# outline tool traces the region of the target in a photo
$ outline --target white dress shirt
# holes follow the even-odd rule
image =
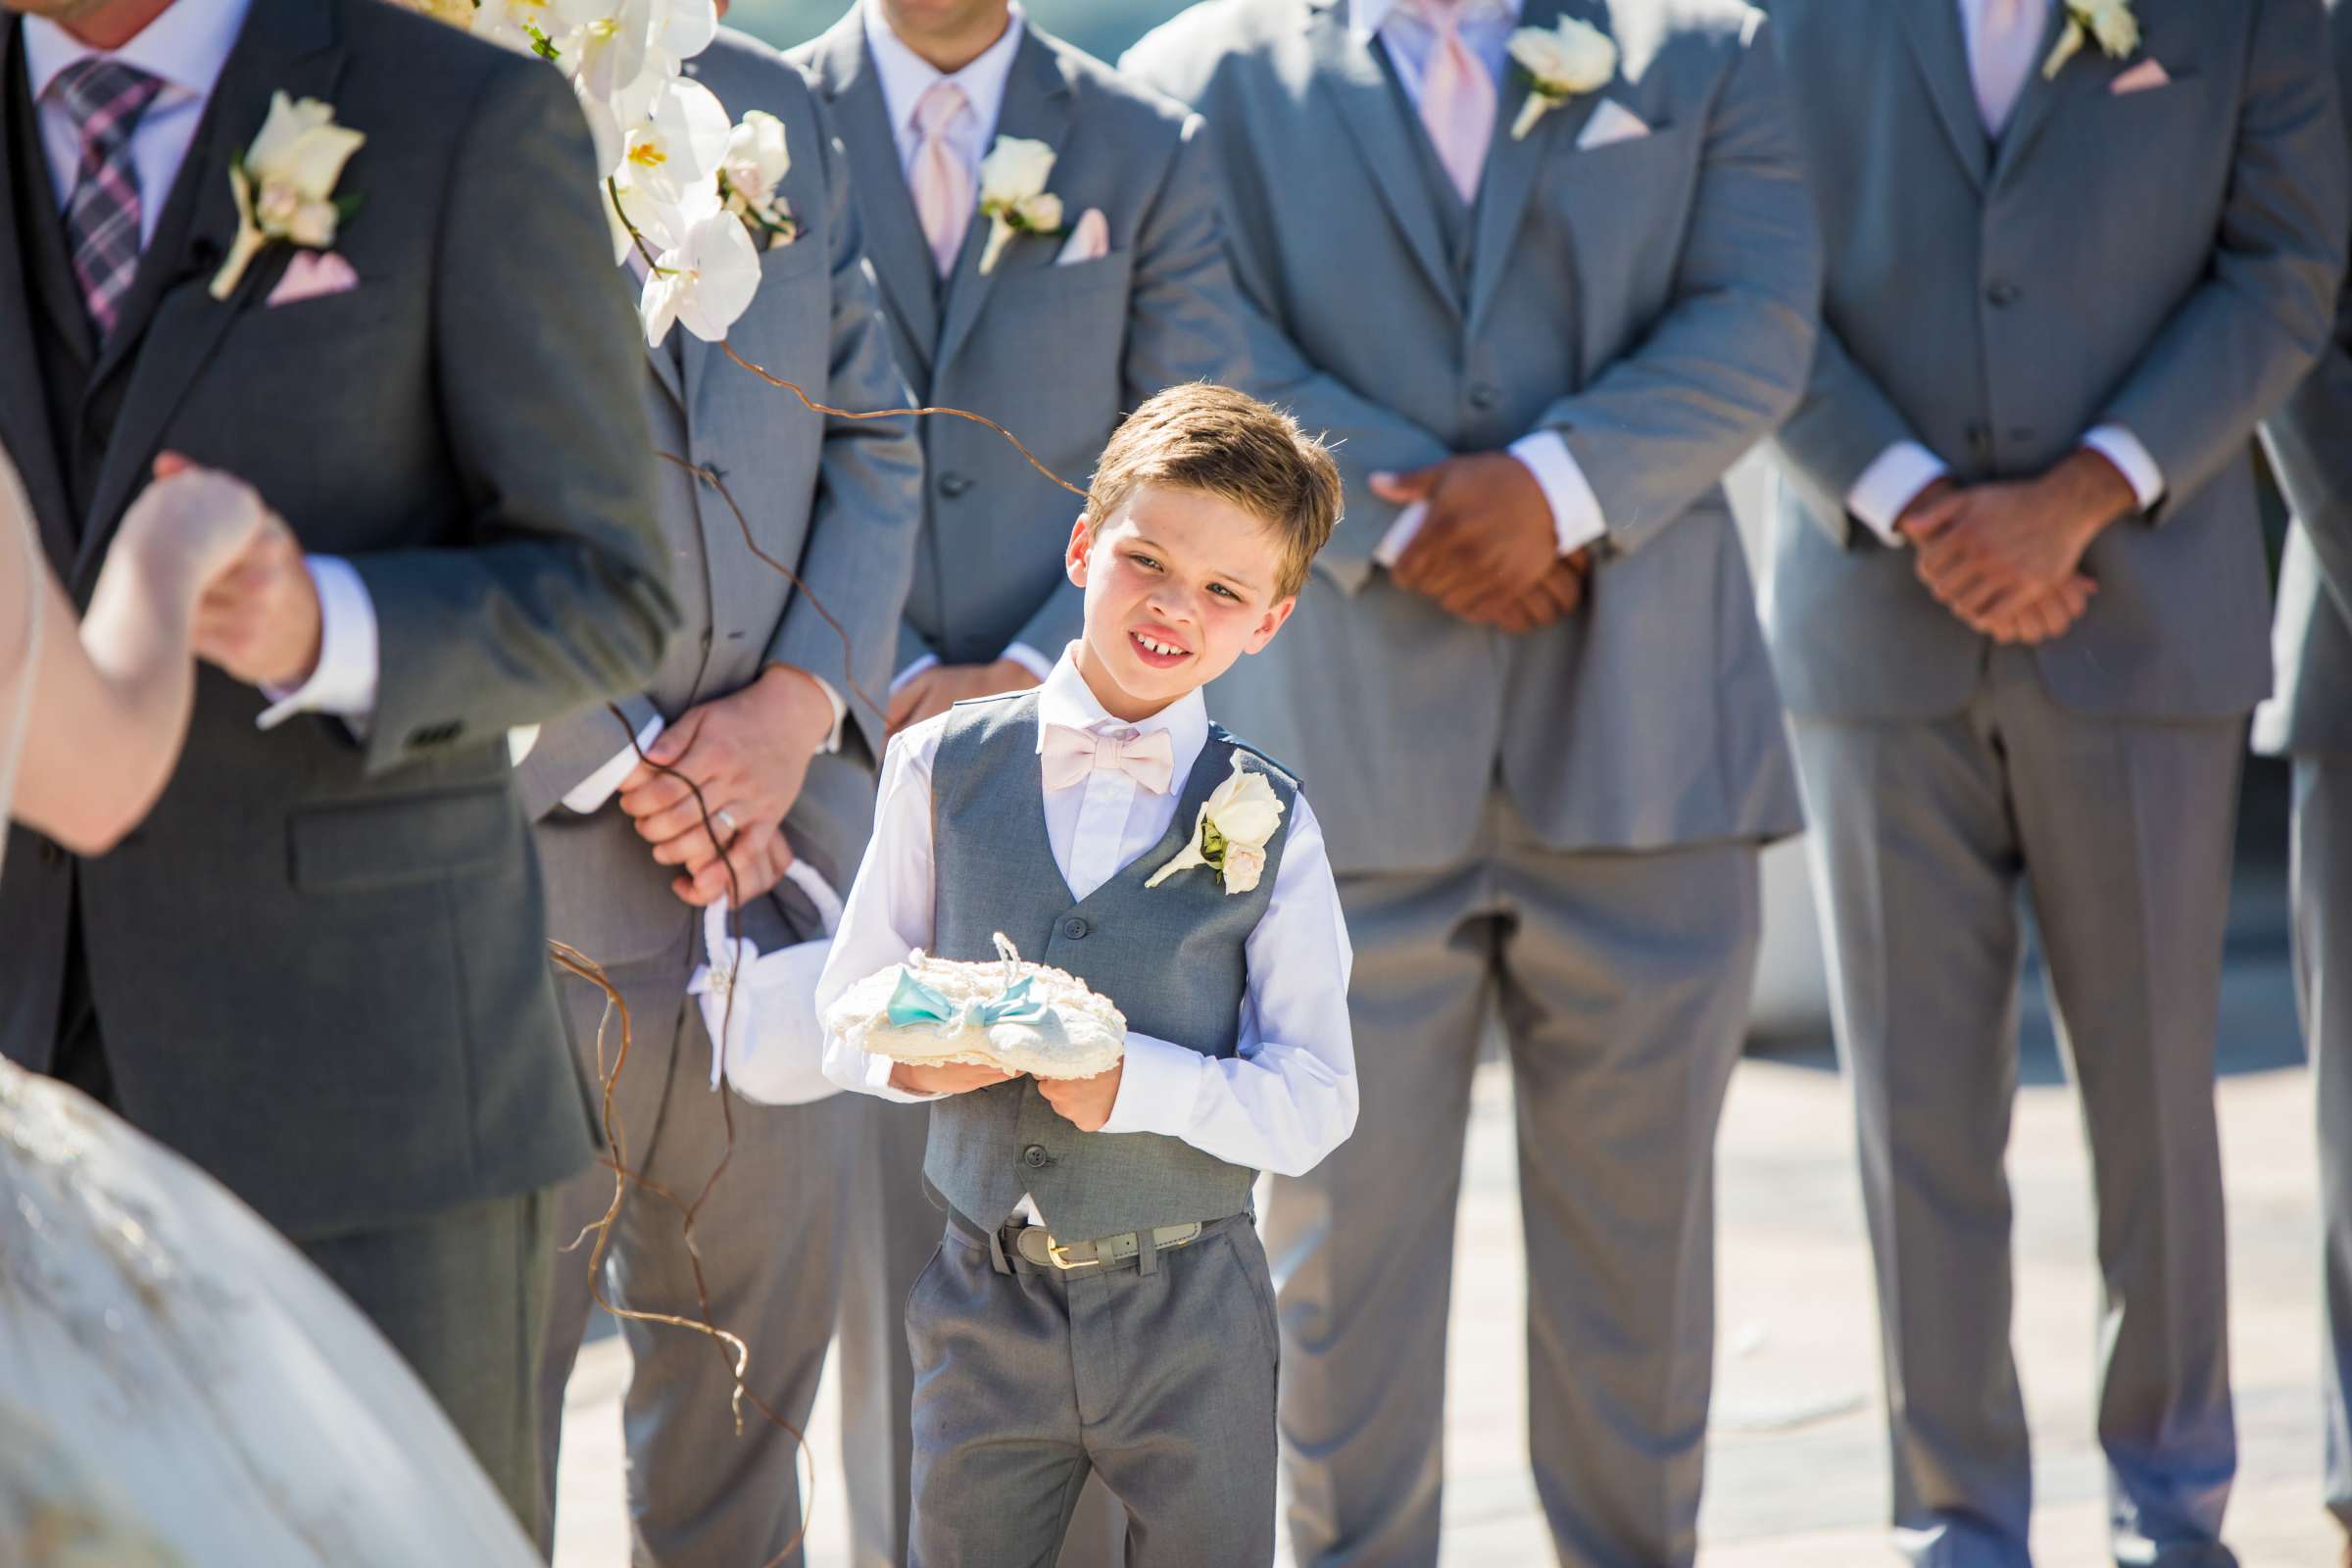
[[[1988,10],[2004,0],[1958,0],[1980,116],[1988,137],[1997,141],[2013,111],[2022,84],[2031,74],[2020,71],[2020,54],[2038,55],[2042,26],[2031,24],[2034,17],[2046,18],[2049,0],[2008,0],[2024,7],[2025,22],[2009,30],[1995,48],[1980,44]],[[1889,546],[1899,548],[1906,542],[1895,526],[1901,514],[1926,488],[1948,472],[1947,465],[1918,441],[1904,440],[1891,444],[1868,466],[1846,494],[1845,508]],[[2140,511],[2151,509],[2165,492],[2162,470],[2140,441],[2121,424],[2101,423],[2084,432],[2079,444],[2102,455],[2120,470],[2133,490]],[[1990,68],[1994,80],[1980,75],[1980,67]]]
[[[1606,532],[1599,502],[1559,432],[1544,428],[1521,437],[1506,449],[1537,478],[1552,514],[1560,555],[1568,555],[1601,538]],[[1348,26],[1360,45],[1377,38],[1387,51],[1401,85],[1415,105],[1419,104],[1427,66],[1439,39],[1418,6],[1409,0],[1348,0]],[[1506,80],[1508,40],[1519,24],[1524,0],[1457,0],[1462,41],[1500,87]],[[1374,551],[1374,560],[1393,567],[1426,519],[1426,503],[1413,503],[1401,511]]]
[[[937,81],[950,79],[962,90],[970,110],[944,132],[951,151],[963,163],[975,193],[980,189],[979,170],[999,122],[1011,67],[1025,32],[1025,16],[1019,4],[1011,4],[1005,31],[989,48],[955,74],[941,73],[896,35],[876,6],[867,2],[860,10],[864,34],[894,135],[904,177],[911,184],[922,138],[915,117],[918,104]],[[1054,662],[1028,644],[1016,641],[1002,654],[1043,683]],[[894,677],[892,693],[942,662],[936,655],[924,654]]]
[[[86,58],[99,55],[138,70],[165,83],[132,131],[130,154],[140,186],[141,246],[150,242],[216,84],[245,22],[249,0],[177,0],[117,51],[96,50],[46,18],[28,17],[23,25],[28,87],[38,108],[44,152],[58,208],[64,211],[78,176],[81,138],[71,115],[52,87],[58,74]],[[363,729],[374,706],[378,667],[377,627],[371,604],[358,572],[337,557],[312,556],[305,558],[318,592],[322,623],[318,662],[310,680],[298,689],[268,691],[274,703],[258,720],[266,730],[298,711],[328,711]]]
[[[1175,1137],[1231,1163],[1295,1176],[1311,1168],[1352,1132],[1359,1104],[1347,996],[1352,957],[1322,835],[1303,795],[1292,807],[1267,908],[1247,943],[1248,989],[1238,1017],[1238,1054],[1226,1060],[1132,1030],[1127,1036],[1123,1076],[1104,1133],[1152,1132]],[[1183,787],[1209,735],[1204,706],[1197,690],[1152,717],[1129,725],[1106,712],[1076,669],[1073,646],[1051,670],[1039,693],[1040,747],[1047,723],[1095,731],[1166,731],[1174,754],[1173,787],[1155,794],[1117,769],[1095,769],[1082,784],[1042,791],[1051,854],[1073,893],[1082,900],[1160,842],[1175,817]],[[853,984],[935,944],[932,769],[949,714],[941,714],[898,735],[884,760],[873,837],[847,903],[814,1001],[820,1012]],[[891,1087],[891,1061],[851,1048],[837,1037],[828,1038],[822,1070],[843,1087],[906,1103],[939,1099]]]

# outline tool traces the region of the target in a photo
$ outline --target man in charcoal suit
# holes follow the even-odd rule
[[[1807,399],[1778,438],[1785,477],[1767,616],[1795,732],[1834,975],[1836,1025],[1856,1092],[1864,1192],[1878,1268],[1897,1539],[1914,1560],[1948,1568],[2027,1563],[2032,1469],[2011,1343],[2010,1207],[2002,1165],[2016,1080],[2020,885],[2030,894],[2093,1153],[2103,1289],[2097,1428],[2107,1460],[2117,1562],[2228,1565],[2218,1535],[2236,1458],[2228,1375],[2221,1177],[2212,1091],[2218,995],[2244,716],[2269,688],[2267,584],[2247,437],[2325,345],[2346,226],[2344,157],[2317,0],[2141,0],[2097,37],[2046,0],[1901,0],[1869,9],[1795,0],[1773,11],[1793,81],[1830,259],[1822,342]]]
[[[1211,710],[1303,771],[1326,825],[1357,961],[1351,999],[1363,1098],[1357,1135],[1306,1178],[1274,1182],[1265,1225],[1280,1294],[1291,1538],[1299,1563],[1429,1564],[1438,1556],[1445,1322],[1471,1077],[1489,1009],[1499,1001],[1515,1073],[1529,1293],[1532,1445],[1538,1491],[1563,1563],[1686,1564],[1692,1558],[1712,1359],[1713,1140],[1743,1028],[1757,938],[1757,849],[1798,825],[1774,686],[1720,476],[1796,399],[1810,349],[1820,263],[1776,61],[1757,12],[1738,4],[1574,0],[1211,0],[1142,41],[1125,65],[1202,112],[1218,156],[1254,389],[1336,440],[1348,510],[1281,641],[1210,692]],[[1528,121],[1533,85],[1505,56],[1515,26],[1556,31],[1563,20],[1598,33],[1604,64]]]

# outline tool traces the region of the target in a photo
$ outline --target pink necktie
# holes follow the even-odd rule
[[[1049,722],[1043,733],[1043,781],[1049,789],[1062,789],[1082,784],[1094,770],[1125,771],[1138,785],[1156,794],[1166,794],[1173,780],[1173,746],[1165,729],[1140,734],[1099,736],[1088,730]]]
[[[976,202],[971,172],[947,138],[948,129],[970,109],[962,88],[945,77],[933,83],[918,102],[913,119],[921,138],[914,157],[911,185],[915,208],[930,246],[939,276],[947,276],[961,248]]]
[[[1464,202],[1474,205],[1497,111],[1496,86],[1486,69],[1459,36],[1459,0],[1420,0],[1419,10],[1437,37],[1424,74],[1419,109],[1436,153]]]
[[[1970,43],[1972,80],[1986,133],[1998,139],[2035,65],[2035,56],[2047,15],[2048,0],[1980,0]]]

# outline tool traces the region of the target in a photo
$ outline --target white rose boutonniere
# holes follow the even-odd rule
[[[992,272],[1005,246],[1017,232],[1054,236],[1062,230],[1062,202],[1045,189],[1056,158],[1049,143],[1000,135],[981,166],[979,211],[991,220],[991,230],[978,268],[983,276]]]
[[[1145,888],[1153,888],[1179,872],[1203,865],[1218,871],[1226,894],[1249,893],[1258,885],[1265,866],[1267,845],[1280,825],[1286,807],[1264,775],[1247,770],[1242,754],[1234,755],[1231,773],[1200,808],[1191,842],[1149,879]]]
[[[798,223],[777,189],[791,167],[783,123],[772,115],[757,110],[748,112],[730,134],[719,172],[721,203],[744,223],[762,250],[790,245],[798,236]]]
[[[2065,0],[2065,26],[2040,72],[2045,79],[2053,78],[2088,39],[2095,38],[2102,52],[2111,58],[2122,59],[2137,50],[2141,36],[2129,0]]]
[[[1514,30],[1508,42],[1509,55],[1529,76],[1532,90],[1510,131],[1514,140],[1523,140],[1545,113],[1580,95],[1597,90],[1614,78],[1618,65],[1618,47],[1606,33],[1580,19],[1561,17],[1553,29],[1523,27]]]
[[[281,240],[311,250],[333,246],[339,225],[357,206],[357,199],[333,194],[347,161],[366,141],[364,133],[334,124],[334,109],[315,99],[292,101],[282,91],[273,94],[266,123],[242,158],[232,160],[228,171],[239,219],[238,233],[210,289],[213,299],[225,302],[254,260],[270,245]]]

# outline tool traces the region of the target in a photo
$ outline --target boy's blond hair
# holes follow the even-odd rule
[[[1278,597],[1289,598],[1303,589],[1313,558],[1329,539],[1342,512],[1343,490],[1337,467],[1323,444],[1304,434],[1292,416],[1230,387],[1200,381],[1171,387],[1141,405],[1115,430],[1092,478],[1087,514],[1097,520],[1113,517],[1137,488],[1147,485],[1210,493],[1261,519],[1276,535],[1283,555]]]

